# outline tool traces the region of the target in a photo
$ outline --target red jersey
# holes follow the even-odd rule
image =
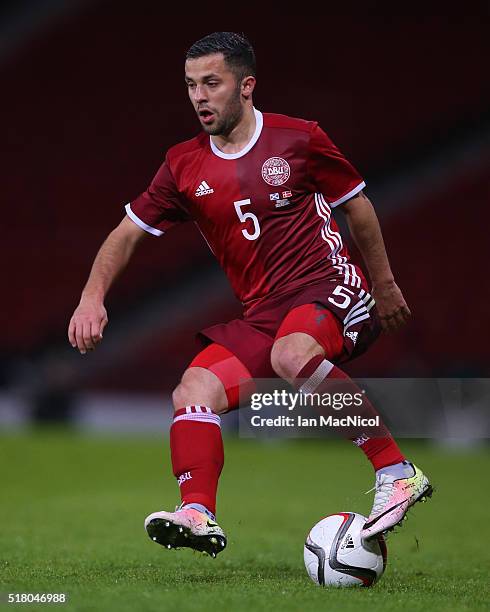
[[[355,169],[345,158],[316,123],[275,114],[263,114],[255,109],[256,131],[248,144],[240,153],[227,154],[218,149],[206,133],[170,148],[165,160],[147,190],[126,207],[127,214],[139,226],[150,233],[159,236],[175,224],[191,220],[195,222],[224,270],[238,299],[247,307],[264,297],[334,276],[341,277],[345,284],[361,288],[361,273],[352,263],[330,211],[364,189],[365,184]]]

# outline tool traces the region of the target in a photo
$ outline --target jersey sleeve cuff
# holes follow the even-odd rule
[[[336,200],[333,202],[329,203],[330,208],[334,208],[339,205],[343,203],[351,198],[361,191],[362,189],[366,187],[366,184],[363,180],[362,182],[350,191],[340,198]]]
[[[131,220],[142,229],[151,234],[157,236],[161,236],[164,232],[150,226],[143,221],[132,211],[130,202],[125,207],[126,213]]]

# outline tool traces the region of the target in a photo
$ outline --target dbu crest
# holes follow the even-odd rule
[[[290,167],[286,160],[279,157],[272,157],[265,161],[262,167],[262,177],[267,184],[274,186],[278,186],[283,184],[290,178]]]

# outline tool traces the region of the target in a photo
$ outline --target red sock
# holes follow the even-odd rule
[[[212,412],[210,408],[202,406],[188,406],[176,411],[170,431],[170,443],[173,472],[176,477],[180,487],[181,498],[183,503],[200,503],[215,515],[217,484],[224,462],[224,455],[220,423],[220,417]]]
[[[340,392],[354,394],[362,391],[348,375],[321,356],[315,356],[308,362],[298,374],[296,386],[306,393],[325,393]],[[375,470],[403,461],[405,458],[384,423],[380,419],[380,424],[376,429],[371,428],[365,432],[357,428],[345,428],[345,435],[361,448],[373,466]],[[363,394],[362,406],[343,407],[341,416],[360,416],[364,418],[373,418],[379,415],[367,397]]]

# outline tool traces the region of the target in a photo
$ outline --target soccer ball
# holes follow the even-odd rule
[[[312,580],[318,585],[343,587],[359,585],[364,586],[370,586],[381,577],[386,567],[387,555],[386,545],[382,534],[361,542],[360,533],[368,518],[353,512],[340,512],[326,517],[313,526],[306,539],[304,547],[304,560],[307,572]]]

